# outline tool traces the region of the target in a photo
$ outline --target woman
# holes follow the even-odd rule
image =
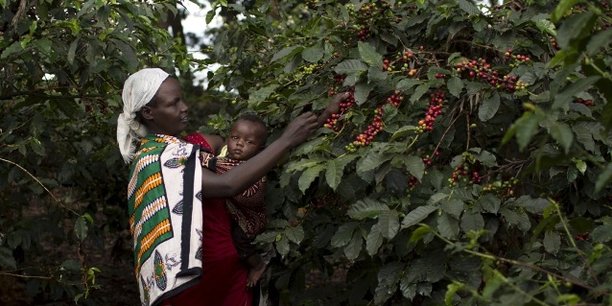
[[[134,241],[135,274],[138,281],[142,305],[225,305],[229,306],[252,305],[252,291],[246,286],[248,267],[241,263],[232,241],[230,229],[230,217],[223,202],[207,199],[231,197],[241,192],[271,170],[283,154],[304,141],[338,108],[339,99],[335,99],[318,119],[312,112],[303,113],[290,123],[279,138],[254,157],[222,175],[217,175],[205,168],[215,158],[201,158],[199,146],[187,143],[176,137],[188,126],[188,108],[182,97],[179,82],[159,68],[147,68],[134,73],[125,82],[122,97],[124,104],[123,113],[119,115],[117,136],[122,156],[127,163],[131,162],[128,189],[128,211],[130,215],[130,227]],[[141,142],[137,152],[135,143],[139,138]]]

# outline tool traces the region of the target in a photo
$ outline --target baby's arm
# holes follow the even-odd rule
[[[212,154],[213,153],[216,155],[218,155],[225,142],[223,138],[219,135],[211,134],[204,134],[204,136],[211,147],[213,150]]]

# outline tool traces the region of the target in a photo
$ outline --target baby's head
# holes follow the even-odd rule
[[[239,117],[232,126],[226,142],[228,151],[227,156],[232,159],[241,160],[246,160],[257,154],[265,146],[267,138],[267,129],[265,124],[262,119],[255,115],[251,114],[246,114]]]

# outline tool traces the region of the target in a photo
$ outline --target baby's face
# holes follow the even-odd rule
[[[257,154],[264,146],[263,140],[265,136],[266,131],[260,124],[245,120],[238,120],[233,126],[227,139],[228,155],[229,158],[239,160],[246,160]]]

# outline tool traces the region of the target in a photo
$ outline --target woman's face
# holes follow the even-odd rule
[[[241,160],[246,160],[255,155],[261,150],[264,144],[263,141],[266,132],[264,127],[259,124],[245,120],[238,120],[233,126],[228,137],[227,142],[228,149],[227,156],[232,159]]]
[[[142,115],[145,118],[147,126],[151,132],[172,135],[176,135],[183,131],[187,126],[188,122],[188,107],[183,100],[179,82],[173,78],[167,78],[160,86],[154,98],[153,102],[143,108]]]

